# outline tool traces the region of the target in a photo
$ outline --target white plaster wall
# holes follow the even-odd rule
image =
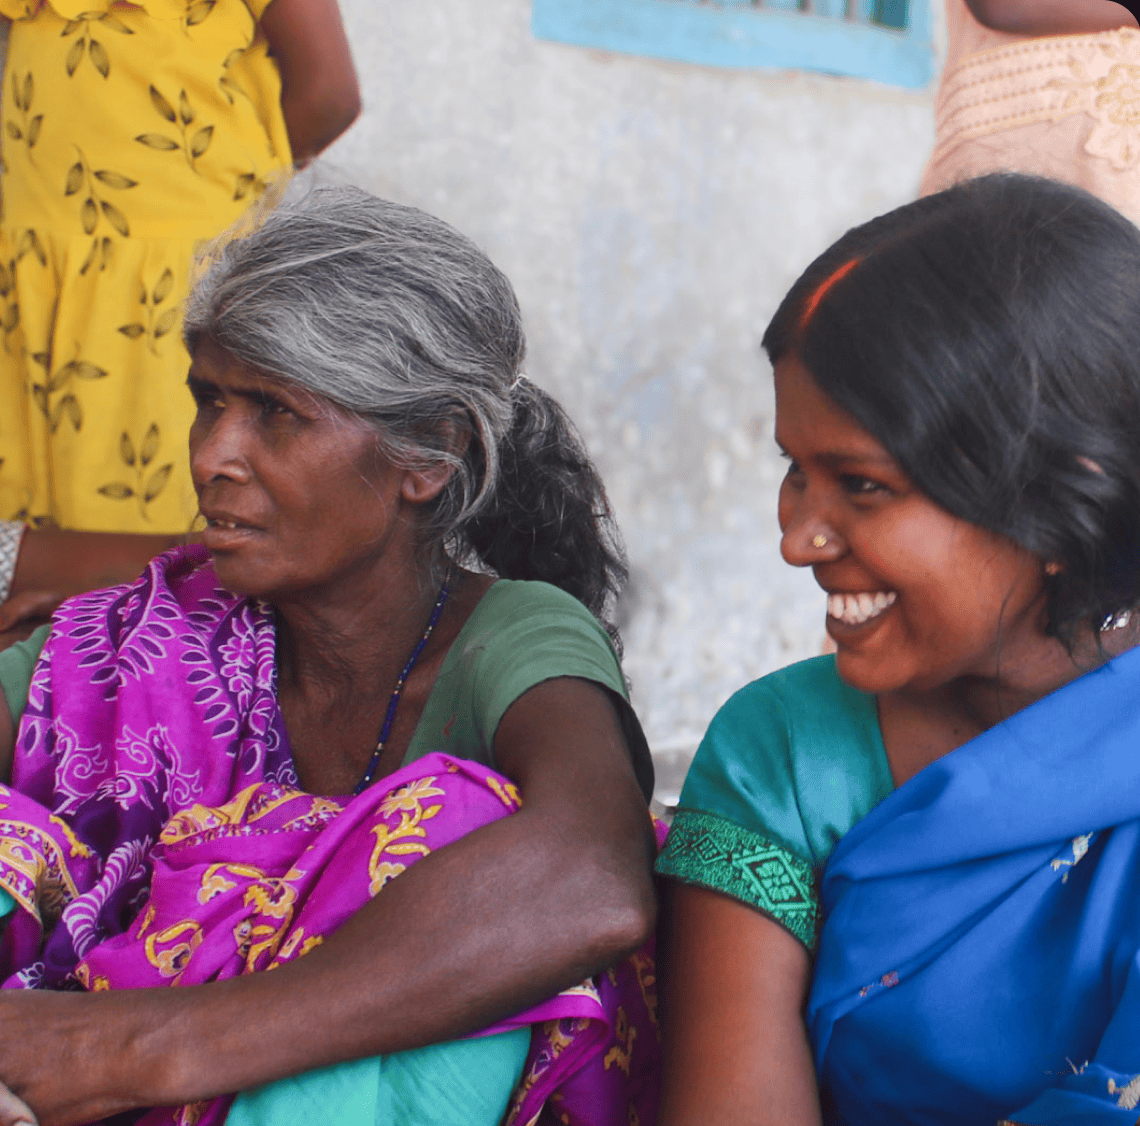
[[[770,372],[757,347],[763,328],[786,288],[810,259],[849,226],[912,197],[932,141],[932,92],[913,94],[862,82],[797,73],[727,72],[590,51],[533,40],[528,0],[341,0],[366,99],[364,117],[329,153],[330,163],[363,187],[434,211],[480,241],[517,286],[530,334],[529,375],[560,398],[578,422],[604,474],[627,542],[635,579],[626,605],[626,666],[637,707],[658,758],[660,799],[674,800],[683,770],[712,714],[737,687],[775,667],[818,652],[823,640],[823,599],[809,574],[794,572],[779,560],[774,501],[783,466],[773,447]]]

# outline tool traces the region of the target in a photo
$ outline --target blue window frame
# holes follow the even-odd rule
[[[797,68],[870,79],[911,89],[927,86],[933,75],[931,16],[927,0],[635,0],[532,0],[532,29],[538,38],[626,53],[720,67],[741,68]]]

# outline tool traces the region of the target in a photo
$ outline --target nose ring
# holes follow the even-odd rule
[[[816,534],[811,541],[813,547],[820,549],[824,547],[828,544],[828,537],[822,534]]]

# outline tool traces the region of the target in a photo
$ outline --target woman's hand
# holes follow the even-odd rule
[[[0,1083],[0,1126],[39,1126],[36,1117],[28,1106]]]
[[[123,1070],[138,1053],[132,1054],[131,1034],[140,1016],[165,1000],[159,990],[90,994],[8,990],[0,992],[0,1071],[4,1085],[0,1087],[0,1126],[12,1126],[21,1121],[37,1126],[76,1126],[140,1104],[133,1099],[128,1070]]]
[[[821,1120],[815,1074],[802,1014],[810,982],[811,963],[806,949],[778,924],[742,903],[701,887],[671,882],[665,922],[666,950],[659,966],[665,1039],[663,1096],[657,1126],[818,1126]]]
[[[279,70],[282,84],[281,104],[295,164],[303,166],[330,144],[350,126],[359,114],[361,107],[359,86],[337,0],[272,0],[259,21]]]
[[[1140,25],[1128,9],[1112,0],[964,0],[978,22],[993,29],[1026,36],[1041,37],[1053,35],[1090,33]]]

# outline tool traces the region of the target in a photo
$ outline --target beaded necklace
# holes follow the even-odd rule
[[[423,634],[413,649],[398,679],[388,703],[384,721],[375,749],[362,778],[353,791],[354,795],[362,793],[372,781],[383,751],[387,743],[404,686],[425,646],[440,618],[449,594],[449,583],[445,580],[441,587],[436,601]]]

